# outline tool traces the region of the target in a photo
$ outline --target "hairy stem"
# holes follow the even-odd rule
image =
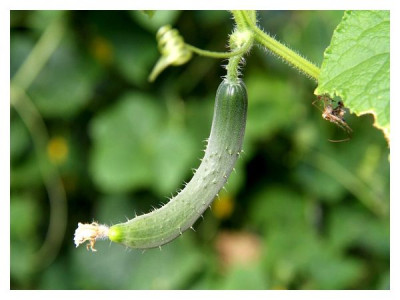
[[[238,29],[240,30],[244,30],[248,28],[247,20],[245,19],[244,14],[248,15],[249,16],[249,20],[253,22],[255,25],[256,17],[256,13],[253,9],[253,11],[247,11],[233,10],[231,12],[233,16]]]
[[[237,17],[240,21],[245,20],[247,29],[253,31],[255,40],[258,42],[274,54],[281,58],[288,63],[299,70],[307,75],[314,80],[318,81],[319,76],[320,72],[320,68],[294,51],[289,48],[273,38],[258,27],[252,19],[251,15],[249,15],[249,12],[244,11],[240,11],[236,13],[241,16],[235,17],[235,21]]]
[[[217,52],[206,50],[201,49],[196,47],[189,44],[185,44],[186,47],[193,52],[199,55],[204,56],[215,58],[230,58],[235,56],[244,54],[249,48],[249,45],[245,45],[242,47],[238,49],[236,49],[230,52]]]
[[[242,56],[237,56],[230,58],[227,67],[227,79],[231,82],[237,82],[239,79],[239,65],[242,59]]]

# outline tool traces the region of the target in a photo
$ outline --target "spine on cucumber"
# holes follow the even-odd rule
[[[116,224],[109,229],[108,235],[111,241],[123,244],[131,248],[146,249],[160,246],[173,240],[193,225],[209,206],[226,182],[233,169],[234,165],[242,150],[242,145],[246,122],[247,110],[247,92],[244,83],[239,79],[235,82],[224,79],[217,90],[212,125],[204,158],[189,183],[174,197],[162,207],[151,212],[134,218],[125,223]]]

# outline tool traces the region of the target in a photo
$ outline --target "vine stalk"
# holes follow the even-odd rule
[[[66,194],[58,169],[53,165],[49,161],[45,154],[47,145],[49,141],[49,134],[47,130],[45,122],[27,92],[28,89],[58,47],[64,35],[65,29],[64,17],[62,15],[49,24],[36,44],[11,80],[10,89],[10,104],[19,115],[29,131],[32,139],[44,185],[48,195],[50,210],[49,223],[47,233],[41,247],[36,253],[32,254],[34,258],[34,268],[38,269],[47,267],[54,259],[58,253],[63,240],[67,224],[67,205]]]
[[[254,35],[254,39],[263,46],[274,54],[281,58],[288,63],[294,67],[307,75],[314,80],[318,81],[319,76],[320,72],[320,68],[308,60],[286,46],[275,39],[271,36],[266,33],[257,26],[255,20],[255,11],[233,11],[232,13],[238,26],[246,29],[251,31]]]
[[[193,53],[203,56],[215,58],[229,58],[229,62],[227,66],[227,78],[233,82],[236,82],[239,74],[239,66],[243,56],[251,49],[255,41],[286,62],[290,65],[302,72],[317,82],[320,72],[320,68],[308,60],[275,39],[257,26],[256,11],[252,10],[247,11],[241,10],[231,11],[236,24],[234,32],[231,34],[229,44],[230,48],[230,52],[218,52],[201,49],[186,43],[177,30],[168,25],[161,27],[157,34],[157,38],[160,51],[162,55],[153,69],[149,77],[149,81],[154,81],[159,74],[166,68],[171,65],[181,65],[189,61]]]

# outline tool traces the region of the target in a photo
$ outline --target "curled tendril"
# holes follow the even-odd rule
[[[149,81],[153,82],[160,73],[169,66],[176,66],[184,64],[191,59],[192,53],[186,46],[184,40],[177,30],[170,27],[170,25],[165,25],[158,30],[156,37],[158,42],[158,46],[161,56],[154,67],[149,77]]]

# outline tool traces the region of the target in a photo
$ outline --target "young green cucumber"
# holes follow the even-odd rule
[[[164,206],[149,213],[135,217],[127,222],[114,225],[109,229],[108,236],[112,241],[123,244],[132,248],[144,249],[158,247],[171,241],[193,226],[196,221],[210,205],[219,191],[224,185],[233,169],[234,165],[242,150],[242,145],[246,122],[247,108],[247,92],[244,83],[239,79],[234,83],[225,78],[217,90],[211,131],[204,157],[200,165],[189,183],[174,197]]]

